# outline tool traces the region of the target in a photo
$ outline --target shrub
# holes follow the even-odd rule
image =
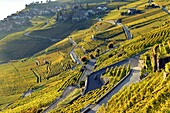
[[[93,59],[95,58],[93,54],[90,54],[90,58]]]
[[[113,54],[111,54],[108,56],[109,58],[113,57]]]
[[[84,62],[88,61],[87,60],[87,56],[86,58],[85,56],[80,59]]]
[[[80,83],[80,87],[84,87],[85,85],[85,81],[81,81]]]

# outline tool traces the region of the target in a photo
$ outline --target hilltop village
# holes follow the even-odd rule
[[[40,3],[38,2],[32,3],[28,5],[26,3],[25,9],[9,16],[0,22],[0,32],[3,31],[11,31],[21,26],[28,26],[32,23],[29,21],[35,17],[42,16],[55,16],[56,23],[59,22],[66,22],[68,21],[73,22],[77,22],[81,21],[86,20],[97,15],[100,15],[105,13],[111,9],[108,9],[107,7],[107,3],[93,7],[89,7],[88,4],[69,3],[61,4],[62,5],[58,4],[51,3],[50,1],[47,3]],[[45,24],[46,24],[49,22],[47,21]]]

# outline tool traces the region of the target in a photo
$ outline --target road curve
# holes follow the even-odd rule
[[[93,71],[96,61],[96,59],[90,59],[87,63],[86,65],[83,73],[79,80],[78,85],[79,85],[81,81],[85,81],[88,75],[90,75]]]
[[[130,84],[135,83],[140,81],[140,68],[135,68],[133,69],[132,70],[132,71],[130,75],[125,78],[122,82],[115,87],[106,95],[105,96],[105,97],[100,100],[95,104],[97,105],[91,105],[84,111],[81,113],[94,113],[99,109],[102,104],[106,104],[111,98],[111,97],[119,91],[125,86],[129,86]]]
[[[121,28],[123,28],[125,33],[128,40],[132,39],[132,35],[129,30],[127,26],[126,26],[121,23],[116,23],[115,21],[111,20],[106,20],[108,21],[104,21],[110,23],[114,25],[119,25],[123,27]]]
[[[139,67],[138,66],[139,59],[141,54],[143,54],[143,52],[139,54],[132,57],[128,60],[124,60],[124,61],[118,63],[118,65],[125,64],[129,62],[131,66],[131,70],[132,70],[129,76],[127,76],[121,80],[118,84],[105,95],[100,99],[97,101],[95,105],[90,105],[81,112],[82,113],[94,113],[99,109],[102,104],[106,104],[111,98],[114,94],[115,94],[125,86],[129,86],[130,84],[135,83],[140,81],[140,72],[141,68]]]
[[[88,93],[90,91],[94,90],[98,88],[100,88],[104,85],[103,84],[100,79],[101,76],[106,70],[108,68],[110,69],[112,67],[119,66],[130,63],[131,67],[132,70],[135,66],[136,68],[138,64],[138,60],[141,54],[145,53],[147,50],[146,50],[142,52],[139,52],[141,53],[135,55],[131,57],[121,61],[113,64],[97,71],[92,73],[89,77],[88,75],[88,81],[89,79],[85,92],[84,90],[84,94]],[[98,79],[94,79],[94,76],[98,77],[96,78]]]
[[[118,23],[116,24],[122,26],[126,35],[126,37],[128,40],[132,39],[132,35],[129,30],[127,26],[126,26],[121,23]]]
[[[77,64],[81,64],[81,62],[76,54],[75,55],[74,49],[78,46],[77,43],[70,38],[68,38],[71,44],[74,45],[73,49],[69,52],[71,53],[69,53],[74,63],[75,61]]]

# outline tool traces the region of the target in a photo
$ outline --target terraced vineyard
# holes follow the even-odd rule
[[[159,44],[155,44],[152,48],[152,49],[142,55],[140,59],[144,61],[143,68],[141,72],[141,77],[143,80],[136,84],[132,84],[130,87],[126,88],[126,87],[119,92],[115,95],[104,105],[102,105],[99,109],[97,113],[102,113],[125,112],[129,113],[134,112],[155,112],[166,113],[170,112],[169,110],[170,106],[169,104],[170,100],[170,83],[169,68],[170,70],[169,62],[168,57],[169,59],[169,52],[170,48],[169,44],[169,40],[163,42]],[[165,59],[161,63],[160,59]],[[160,68],[158,70],[157,66]],[[159,62],[159,66],[158,66],[158,62]]]
[[[127,24],[128,23],[134,22],[141,19],[146,18],[146,19],[153,16],[152,15],[157,15],[157,14],[161,14],[163,11],[160,8],[157,8],[157,9],[150,9],[149,11],[146,10],[147,12],[144,12],[144,14],[141,15],[142,14],[134,15],[134,17],[133,16],[130,16],[131,17],[125,18],[122,20],[122,23]],[[136,17],[134,18],[134,17]],[[145,10],[144,10],[145,11]]]
[[[36,92],[36,91],[30,96],[27,97],[23,99],[21,98],[16,99],[12,105],[6,110],[3,111],[5,112],[14,112],[12,113],[19,112],[38,112],[39,110],[42,111],[44,109],[53,102],[56,98],[56,97],[60,97],[60,96],[65,88],[69,85],[72,85],[77,84],[79,78],[81,74],[82,73],[78,73],[80,72],[75,70],[74,72],[72,71],[64,72],[60,74],[56,77],[51,78],[51,80],[46,82],[43,87],[44,87],[43,89]],[[69,74],[72,73],[71,75]]]
[[[155,72],[157,70],[161,70],[162,68],[166,69],[167,72],[169,72],[169,67],[165,67],[167,66],[169,66],[165,64],[169,62],[170,46],[170,42],[169,40],[167,41],[162,42],[164,43],[154,45],[152,49],[152,50],[149,51],[142,55],[140,59],[142,60],[144,64],[143,65],[142,69],[141,78],[145,77],[145,74],[148,73]]]
[[[77,85],[80,78],[82,74],[80,71],[79,73],[77,73],[69,78],[70,79],[64,80],[66,81],[58,91],[62,91],[63,90],[68,86],[70,86]]]
[[[121,26],[119,26],[119,27],[114,29],[110,29],[106,31],[102,32],[100,32],[94,35],[95,40],[96,39],[105,40],[110,38],[114,38],[112,37],[119,35],[123,33],[123,30]]]
[[[163,79],[163,72],[159,73],[156,73],[148,75],[148,77],[144,80],[136,84],[134,84],[127,88],[125,88],[118,93],[112,97],[106,105],[106,106],[103,105],[98,111],[97,113],[107,113],[124,112],[128,113],[137,112],[145,112],[143,113],[151,112],[155,113],[157,112],[162,113],[166,113],[170,112],[169,110],[170,106],[169,104],[170,102],[170,76],[169,76],[165,79]]]
[[[126,64],[119,61],[130,58],[137,64],[139,63],[135,61],[140,57],[131,57],[145,50],[150,50],[142,55],[139,59],[144,61],[142,66],[141,75],[141,81],[123,89],[115,95],[112,98],[104,107],[104,105],[97,111],[100,113],[108,113],[125,112],[130,113],[135,112],[169,112],[169,95],[170,89],[169,84],[170,76],[169,78],[170,68],[169,58],[170,48],[170,20],[169,15],[160,8],[145,9],[146,0],[129,0],[125,2],[103,2],[103,0],[97,1],[93,3],[95,1],[86,0],[90,3],[81,6],[87,8],[95,8],[98,6],[108,6],[109,10],[103,13],[94,15],[88,19],[74,24],[70,21],[56,23],[55,17],[50,17],[38,16],[29,21],[32,22],[33,26],[23,31],[11,34],[0,40],[0,62],[12,59],[20,59],[18,60],[13,60],[7,63],[0,65],[0,110],[5,113],[40,113],[50,106],[55,100],[59,98],[63,101],[59,102],[51,112],[58,113],[70,113],[79,112],[85,108],[90,104],[94,104],[111,89],[123,78],[127,75],[130,70],[130,65],[123,65],[119,67],[115,64],[114,68],[106,69],[108,66],[118,62],[117,65]],[[95,81],[104,82],[104,84],[101,88],[87,92],[85,95],[81,95],[86,87],[85,83],[86,85],[86,76],[81,76],[85,73]],[[79,65],[73,62],[69,54],[73,49],[79,59],[87,58],[87,60],[94,60],[97,62],[85,62]],[[122,26],[118,25],[113,25],[115,21],[121,19],[124,26],[126,26],[133,36],[133,38],[129,40],[126,39]],[[120,12],[125,12],[134,7],[137,9],[142,10],[141,14],[122,16]],[[168,5],[170,1],[166,0],[154,0],[154,3],[160,5]],[[160,61],[164,61],[162,67],[158,69],[154,60],[155,55]],[[137,70],[138,67],[131,66],[133,73],[138,74],[138,82],[140,70]],[[21,98],[23,94],[30,90],[33,91],[30,95],[23,98]],[[67,92],[68,86],[76,88],[73,92]],[[47,39],[48,38],[61,39],[58,43]],[[46,39],[31,37],[32,36],[46,37]],[[51,2],[43,7],[50,7],[47,5],[55,5]],[[65,97],[61,96],[65,93],[70,93]],[[87,69],[94,66],[95,70]],[[63,3],[69,0],[59,0]],[[98,78],[100,73],[103,73],[100,79]],[[72,42],[68,39],[70,38],[74,41]],[[81,77],[84,81],[80,82]],[[133,65],[130,59],[129,63]],[[73,4],[78,1],[74,0]],[[27,37],[26,34],[32,35]],[[45,24],[46,20],[49,23]],[[80,2],[85,2],[85,0]]]
[[[103,86],[101,89],[98,89],[90,92],[85,95],[80,97],[76,100],[72,103],[74,104],[69,105],[69,104],[64,106],[66,107],[60,106],[54,110],[50,111],[53,112],[78,112],[86,106],[86,105],[94,103],[103,95],[109,90],[118,82],[129,72],[129,68],[124,65],[124,66],[117,67],[110,69],[105,72],[103,76],[105,77],[106,76],[108,77],[109,75],[110,80],[108,84]]]
[[[118,48],[107,53],[103,55],[97,59],[97,69],[101,69],[99,68],[107,66],[113,63],[121,60],[131,56],[142,51],[148,47],[150,47],[154,45],[155,44],[160,43],[165,40],[168,40],[170,36],[170,27],[168,26],[163,26],[161,27],[156,29],[150,32],[129,41],[123,42],[125,43],[120,43],[121,46]],[[109,58],[110,53],[111,55],[112,53],[113,57]]]

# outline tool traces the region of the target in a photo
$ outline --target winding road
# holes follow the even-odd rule
[[[95,105],[93,105],[91,104],[82,110],[81,113],[94,113],[99,109],[102,104],[106,104],[111,98],[114,94],[115,94],[125,86],[129,86],[130,84],[135,83],[140,81],[140,72],[141,68],[138,65],[139,59],[141,54],[145,53],[143,52],[140,53],[128,59],[122,61],[118,63],[114,64],[110,66],[107,67],[110,68],[116,66],[123,65],[129,63],[130,63],[131,67],[131,71],[132,70],[129,76],[127,76],[123,79],[105,95],[100,99],[97,101]],[[92,79],[94,74],[90,75],[92,76],[90,80],[89,84],[94,82],[96,80]],[[100,78],[101,74],[98,74],[99,75],[97,80],[99,81],[95,83],[93,84],[97,84],[100,80]],[[98,73],[100,72],[104,73],[106,68],[105,68],[99,71],[98,72]],[[90,86],[92,85],[87,85]]]
[[[60,101],[68,96],[74,89],[79,88],[78,86],[68,86],[64,91],[62,95],[58,98],[55,99],[54,102],[53,102],[41,113],[46,113],[55,108]],[[93,69],[94,69],[94,65],[96,61],[95,59],[91,59],[86,66],[86,69],[80,79],[79,82],[82,81],[84,81],[86,79],[87,75],[90,75],[91,74]]]
[[[106,95],[94,105],[87,106],[89,107],[87,108],[83,111],[80,113],[94,113],[103,105],[101,104],[106,104],[111,98],[114,94],[115,94],[125,86],[129,86],[130,84],[135,83],[140,81],[140,69],[141,68],[137,67],[133,69],[132,70],[132,71],[130,75],[125,78],[126,79],[119,83],[116,87],[115,87]]]
[[[86,90],[85,90],[84,94],[88,93],[90,91],[94,90],[98,88],[100,88],[104,85],[103,84],[100,79],[100,78],[104,72],[105,72],[108,67],[109,69],[116,66],[119,66],[130,63],[131,67],[132,70],[133,68],[138,66],[138,62],[140,55],[146,52],[148,50],[145,50],[145,51],[131,57],[121,61],[117,63],[115,63],[102,69],[100,69],[100,70],[93,73],[89,76],[88,77],[88,81],[89,79],[87,86]],[[96,78],[98,79],[94,79],[94,76],[98,77]]]

